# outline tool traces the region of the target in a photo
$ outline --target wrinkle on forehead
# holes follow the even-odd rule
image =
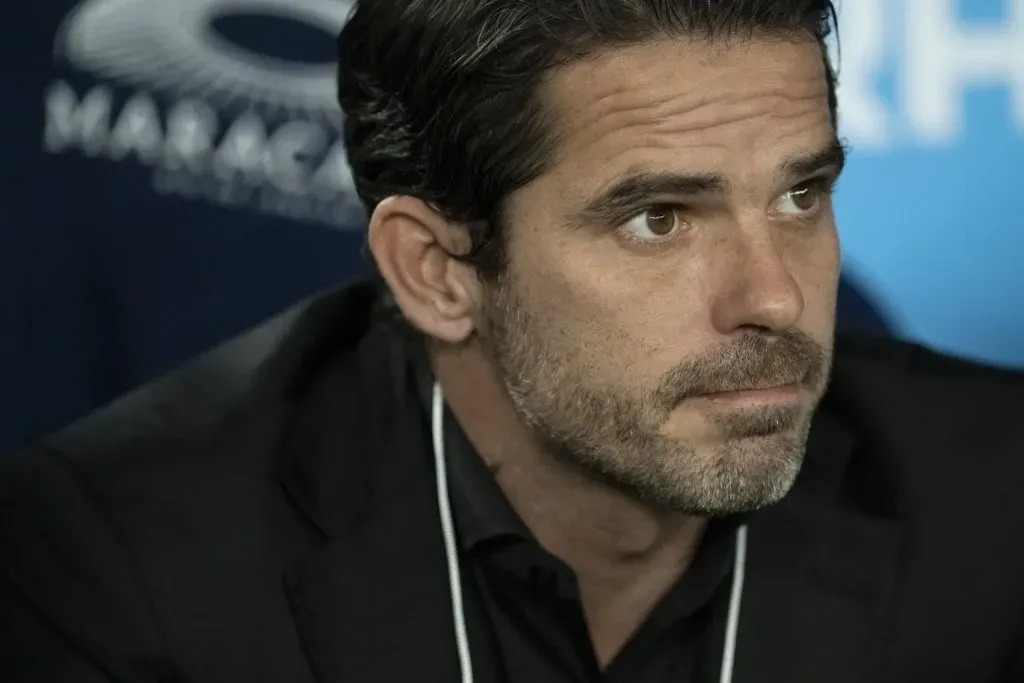
[[[624,136],[635,145],[642,139],[659,146],[658,137],[676,137],[674,144],[708,142],[699,134],[718,129],[725,135],[730,126],[768,117],[784,130],[776,131],[784,135],[812,126],[831,125],[828,92],[820,50],[813,41],[787,42],[776,40],[735,44],[727,49],[700,41],[666,40],[611,50],[588,60],[570,64],[554,73],[545,86],[544,96],[557,113],[560,156],[568,158],[592,146],[617,147],[615,140]]]

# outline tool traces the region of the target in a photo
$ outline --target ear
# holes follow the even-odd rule
[[[466,253],[470,246],[468,236],[462,227],[451,223],[421,200],[407,196],[391,196],[382,201],[373,212],[369,226],[369,246],[379,270],[406,319],[423,332],[442,341],[455,344],[465,341],[474,332],[477,307],[480,300],[479,284],[474,269],[449,255]]]

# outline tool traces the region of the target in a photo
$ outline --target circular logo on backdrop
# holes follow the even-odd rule
[[[178,95],[190,94],[215,103],[238,102],[246,106],[261,106],[296,116],[338,121],[334,64],[293,61],[258,53],[231,41],[214,29],[215,22],[234,16],[262,16],[305,24],[333,37],[340,31],[352,6],[351,0],[85,0],[65,19],[58,36],[57,49],[73,66],[135,86],[155,88]]]

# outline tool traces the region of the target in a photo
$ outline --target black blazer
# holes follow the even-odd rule
[[[7,683],[172,683],[451,683],[459,679],[425,412],[408,395],[394,334],[371,323],[372,291],[359,285],[313,300],[34,447],[0,461],[0,681]],[[804,471],[784,502],[755,514],[749,525],[748,563],[734,679],[738,683],[947,683],[1024,681],[1024,381],[1022,375],[975,366],[891,340],[839,341],[833,385],[815,420]]]

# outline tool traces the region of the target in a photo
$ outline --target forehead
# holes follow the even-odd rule
[[[821,50],[813,40],[756,39],[728,44],[712,44],[698,40],[666,39],[610,50],[555,70],[546,82],[540,94],[553,116],[557,144],[553,172],[596,183],[629,169],[680,170],[711,169],[737,179],[777,165],[781,157],[808,153],[829,144],[835,136],[828,107],[828,90]]]

